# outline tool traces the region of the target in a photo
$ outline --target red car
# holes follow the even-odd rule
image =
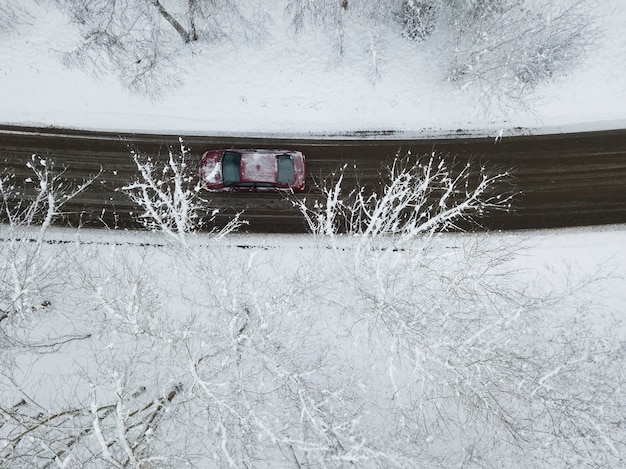
[[[306,171],[304,155],[300,151],[254,149],[234,150],[214,150],[205,152],[199,166],[200,179],[206,189],[212,191],[264,192],[269,191],[302,191],[305,186]]]

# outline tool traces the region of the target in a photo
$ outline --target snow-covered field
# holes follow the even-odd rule
[[[353,238],[235,235],[217,239],[207,235],[189,236],[183,246],[156,233],[50,229],[43,244],[36,243],[38,229],[12,231],[3,226],[0,250],[8,268],[2,272],[3,298],[14,297],[19,312],[3,319],[2,409],[0,435],[1,467],[111,467],[131,461],[133,466],[202,467],[569,467],[583,463],[598,467],[618,467],[623,461],[625,438],[623,429],[624,333],[623,323],[626,228],[619,226],[592,229],[482,235],[443,235],[396,250],[381,250]],[[25,288],[17,298],[13,288]]]
[[[260,43],[244,46],[227,43],[181,48],[173,60],[181,86],[163,91],[154,101],[128,93],[113,74],[104,74],[95,79],[90,70],[66,69],[59,61],[59,54],[73,49],[78,32],[75,27],[55,10],[34,9],[29,22],[9,32],[0,32],[0,122],[43,126],[52,125],[82,128],[210,135],[215,134],[295,135],[348,133],[355,131],[394,131],[421,136],[445,134],[461,129],[489,135],[521,126],[536,132],[555,132],[605,128],[623,128],[626,123],[626,59],[626,38],[622,31],[626,16],[626,3],[621,0],[598,1],[600,39],[578,69],[540,87],[532,99],[532,109],[487,115],[475,93],[462,91],[450,83],[444,83],[434,64],[432,54],[398,37],[376,32],[380,50],[376,51],[376,79],[372,75],[374,65],[369,30],[349,29],[347,47],[342,57],[337,56],[323,31],[312,28],[295,37],[288,33],[288,27],[280,9],[284,1],[268,0],[264,3],[274,19],[268,37]]]
[[[218,239],[204,233],[176,241],[157,233],[50,229],[18,225],[0,227],[0,467],[482,467],[620,467],[626,459],[625,390],[626,226],[524,232],[439,235],[387,250],[356,237],[231,235]],[[191,134],[318,135],[387,130],[409,135],[439,135],[461,127],[477,134],[498,135],[500,130],[526,126],[536,132],[623,128],[626,123],[626,36],[622,35],[626,1],[599,1],[604,36],[579,70],[539,88],[533,111],[485,116],[474,97],[430,75],[426,56],[388,42],[381,75],[372,81],[371,49],[350,47],[340,62],[315,30],[294,38],[275,33],[261,46],[218,45],[180,52],[181,85],[152,101],[127,93],[113,75],[93,77],[85,71],[64,69],[54,55],[69,48],[74,31],[57,12],[33,9],[29,23],[0,36],[0,123]]]

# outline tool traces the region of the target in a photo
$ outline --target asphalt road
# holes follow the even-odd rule
[[[478,221],[484,228],[504,230],[626,223],[626,130],[551,135],[507,137],[498,141],[492,138],[455,138],[420,140],[325,140],[238,138],[182,136],[191,153],[191,163],[196,164],[204,150],[221,148],[289,148],[303,151],[307,158],[308,188],[301,196],[311,200],[319,196],[314,183],[346,163],[354,163],[359,167],[358,176],[360,183],[370,186],[378,184],[380,170],[396,153],[429,154],[436,150],[460,165],[469,160],[485,167],[488,175],[507,170],[512,174],[505,183],[493,190],[516,193],[511,212],[489,212]],[[19,182],[30,175],[26,164],[34,153],[55,160],[57,168],[66,167],[64,177],[81,180],[102,170],[96,182],[64,209],[71,212],[65,222],[75,224],[79,222],[89,226],[138,227],[130,213],[137,211],[123,194],[115,190],[131,180],[137,172],[129,152],[133,149],[152,155],[166,155],[168,147],[178,148],[178,135],[120,134],[48,128],[44,129],[0,126],[0,171],[16,174]],[[250,221],[248,231],[294,233],[307,231],[302,217],[283,196],[275,194],[210,194],[213,205],[221,209],[220,222],[235,212],[245,210],[244,218]],[[347,183],[357,183],[355,176]]]

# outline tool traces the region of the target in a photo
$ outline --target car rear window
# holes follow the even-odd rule
[[[295,173],[293,160],[290,155],[278,155],[277,158],[277,183],[281,184],[290,185],[294,183]]]
[[[239,153],[227,151],[223,154],[222,159],[222,172],[223,184],[226,186],[236,184],[240,182],[240,170],[241,156]]]

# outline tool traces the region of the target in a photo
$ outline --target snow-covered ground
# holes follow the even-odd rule
[[[189,236],[184,247],[155,233],[51,229],[38,249],[36,228],[12,231],[3,225],[0,253],[23,282],[18,315],[3,319],[3,357],[0,393],[4,420],[0,430],[0,467],[23,468],[55,463],[59,467],[109,467],[123,464],[130,454],[140,464],[159,460],[159,467],[300,467],[304,462],[313,467],[571,467],[583,461],[599,467],[618,467],[624,455],[623,406],[624,323],[625,226],[503,234],[440,235],[425,244],[419,239],[408,250],[376,250],[354,238],[236,235],[216,240],[207,235]],[[5,269],[0,292],[11,294],[16,281]]]
[[[217,240],[205,235],[190,236],[185,246],[165,240],[159,233],[50,229],[37,244],[37,227],[11,229],[3,224],[0,233],[0,373],[0,467],[125,467],[182,467],[186,464],[201,467],[540,467],[615,467],[624,462],[624,313],[626,309],[626,226],[507,233],[442,235],[409,251],[379,251],[348,237],[230,235]],[[445,134],[458,128],[489,135],[520,126],[542,132],[626,127],[626,36],[622,35],[626,1],[599,1],[605,35],[579,71],[539,88],[534,112],[486,117],[473,98],[430,75],[424,57],[395,43],[376,82],[371,81],[370,50],[348,49],[340,62],[313,32],[291,39],[276,33],[261,47],[223,46],[193,50],[194,61],[180,56],[183,85],[153,101],[127,93],[112,75],[95,79],[87,72],[62,68],[54,54],[70,47],[72,30],[54,11],[39,11],[30,24],[0,37],[0,123],[187,134],[321,135],[383,130],[421,136]]]
[[[626,127],[626,36],[622,33],[626,18],[626,2],[619,0],[598,1],[600,40],[578,69],[540,87],[534,96],[532,110],[488,115],[471,92],[464,92],[441,79],[429,53],[399,37],[379,38],[384,32],[377,32],[381,50],[377,51],[377,78],[373,77],[373,57],[367,30],[350,29],[344,56],[339,58],[320,29],[310,29],[297,36],[290,35],[278,8],[284,2],[269,0],[266,6],[274,13],[270,36],[260,43],[247,45],[219,44],[182,48],[174,61],[182,86],[166,90],[154,101],[128,93],[114,75],[101,75],[97,79],[87,70],[67,70],[58,60],[58,53],[71,50],[78,31],[54,10],[35,9],[30,23],[0,34],[0,122],[31,125],[191,134],[319,135],[367,131],[395,131],[407,136],[436,136],[462,129],[488,135],[520,127],[536,132],[555,132]]]

